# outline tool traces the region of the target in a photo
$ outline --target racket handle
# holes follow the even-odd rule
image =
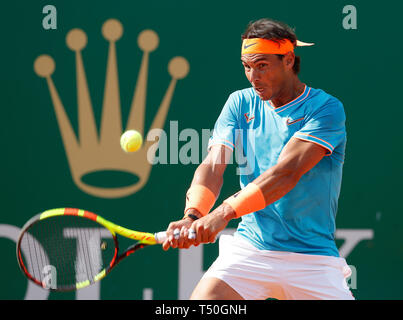
[[[155,239],[158,244],[162,244],[167,238],[166,232],[164,231],[160,232],[154,234]]]

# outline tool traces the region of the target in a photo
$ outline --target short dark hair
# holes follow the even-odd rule
[[[255,38],[261,38],[270,40],[274,41],[278,41],[282,39],[289,39],[295,47],[297,39],[294,29],[282,22],[266,18],[263,18],[249,23],[246,30],[241,36],[242,40],[246,39]],[[298,74],[300,70],[300,57],[296,55],[293,69],[294,73]],[[276,55],[281,59],[285,56],[283,55]]]

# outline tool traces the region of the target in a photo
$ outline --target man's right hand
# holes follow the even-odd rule
[[[163,250],[167,250],[171,247],[173,248],[188,249],[194,241],[188,240],[188,231],[194,221],[191,217],[185,217],[187,218],[170,223],[166,231],[167,235],[167,239],[162,245]],[[174,234],[175,230],[179,230],[180,233],[178,238]]]

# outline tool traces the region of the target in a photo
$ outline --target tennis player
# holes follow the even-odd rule
[[[209,143],[209,154],[197,169],[186,197],[186,207],[183,219],[170,223],[167,230],[168,238],[163,245],[164,250],[170,248],[188,248],[192,245],[213,242],[231,219],[242,218],[233,236],[221,236],[219,243],[219,256],[202,278],[192,293],[191,299],[354,299],[345,280],[352,273],[344,258],[340,257],[334,239],[336,213],[341,185],[346,141],[345,116],[343,105],[338,99],[320,89],[310,87],[299,80],[300,60],[294,53],[295,47],[308,44],[299,41],[291,28],[285,24],[267,19],[262,19],[249,24],[243,36],[241,60],[247,78],[253,87],[234,92],[230,95],[219,116]],[[241,190],[228,198],[211,211],[223,185],[223,174],[234,150],[247,159],[239,169]]]

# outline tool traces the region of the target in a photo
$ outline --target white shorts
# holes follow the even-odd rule
[[[328,256],[301,254],[290,252],[262,250],[257,249],[245,239],[239,236],[221,235],[219,242],[219,256],[202,278],[213,277],[223,280],[245,299],[250,300],[263,300],[269,298],[273,298],[281,300],[309,300],[314,299],[337,300],[354,300],[345,280],[352,274],[344,258]]]

